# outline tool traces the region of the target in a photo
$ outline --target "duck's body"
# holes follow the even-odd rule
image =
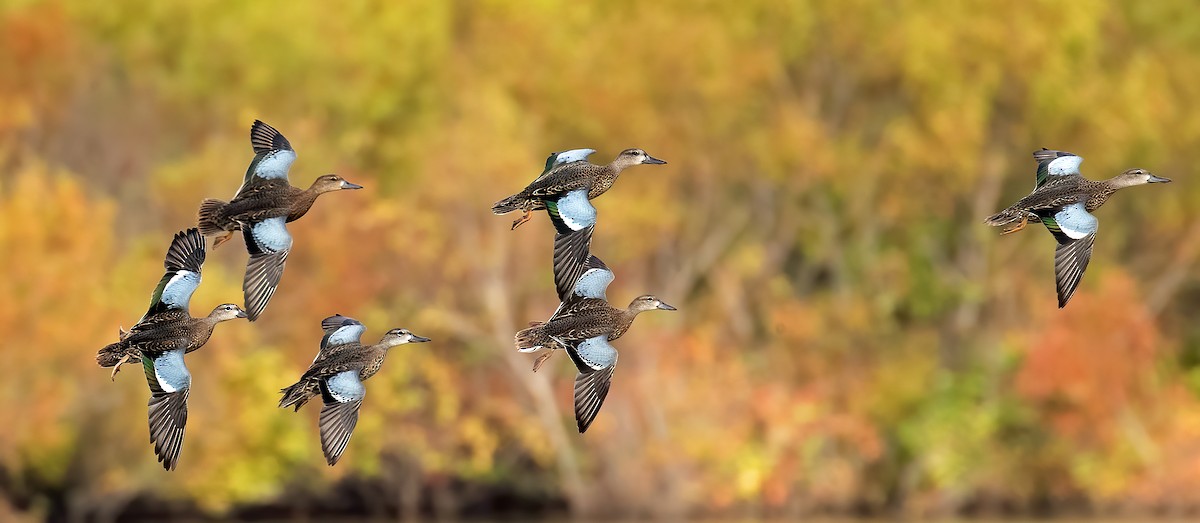
[[[308,189],[293,187],[288,180],[288,172],[297,155],[285,137],[270,126],[256,119],[251,129],[251,144],[256,154],[247,171],[243,184],[230,202],[210,198],[203,201],[198,214],[198,229],[207,237],[214,237],[214,248],[230,238],[234,232],[241,230],[250,256],[243,285],[246,306],[250,321],[255,321],[265,308],[276,290],[292,245],[292,238],[285,225],[305,215],[321,194],[341,190],[362,188],[333,174],[319,176]]]
[[[653,157],[638,149],[628,149],[620,153],[611,163],[604,165],[596,165],[584,160],[573,161],[556,165],[536,179],[520,192],[496,203],[492,209],[493,213],[499,215],[519,210],[523,212],[523,216],[512,224],[514,229],[529,219],[531,212],[548,208],[545,200],[551,200],[575,191],[584,191],[588,200],[598,197],[610,189],[624,169],[638,164],[665,164],[666,162]],[[548,164],[553,163],[548,159]]]
[[[552,321],[562,314],[572,314],[577,310],[593,307],[607,306],[606,289],[615,276],[598,257],[590,256],[588,263],[583,266],[584,270],[575,280],[574,285],[565,292],[560,294],[560,304],[548,321]],[[555,351],[565,349],[563,345],[553,339],[544,328],[545,322],[531,322],[530,327],[517,334],[517,344],[521,353],[545,352],[534,361],[533,369],[535,373]],[[560,278],[559,267],[556,263],[555,270],[556,283]],[[623,334],[625,329],[621,329],[614,337],[609,337],[610,342]]]
[[[318,185],[322,182],[319,178],[313,185],[306,189],[301,189],[292,185],[285,180],[268,180],[245,188],[230,203],[208,198],[202,205],[201,214],[207,218],[200,222],[206,224],[207,235],[227,238],[232,232],[241,230],[243,223],[258,222],[269,218],[286,217],[285,222],[289,223],[303,217],[310,209],[320,195],[329,192]]]
[[[282,390],[281,408],[292,406],[298,411],[312,396],[321,395],[324,403],[319,419],[320,434],[324,454],[329,465],[335,465],[345,449],[357,421],[359,408],[366,391],[362,384],[380,370],[390,348],[403,344],[425,342],[431,340],[413,334],[405,329],[392,329],[375,345],[364,346],[358,341],[362,333],[361,322],[335,314],[321,323],[325,334],[317,357],[296,383]]]
[[[113,367],[113,378],[125,362],[141,362],[152,394],[148,403],[150,436],[158,459],[168,471],[175,469],[181,451],[187,415],[187,399],[190,393],[191,376],[184,362],[184,355],[200,348],[207,343],[217,323],[247,316],[244,310],[233,304],[220,304],[206,317],[193,318],[188,311],[190,299],[201,280],[201,270],[206,254],[204,238],[196,228],[176,234],[168,251],[164,263],[166,271],[152,295],[151,305],[142,319],[116,342],[101,349],[96,356],[101,367]]]
[[[119,364],[135,364],[141,362],[141,354],[145,352],[159,352],[176,348],[172,345],[178,340],[184,340],[183,346],[187,354],[204,346],[209,339],[217,323],[223,322],[212,315],[201,317],[192,317],[185,311],[174,310],[153,317],[150,321],[139,322],[119,341],[102,348],[97,356],[97,361],[101,367],[114,368],[113,374],[119,373]]]
[[[595,298],[580,298],[564,303],[549,321],[524,329],[515,336],[518,350],[529,352],[541,348],[553,350],[559,347],[565,348],[579,371],[575,383],[575,405],[577,426],[581,434],[585,432],[595,418],[607,395],[617,360],[617,351],[609,342],[618,339],[629,329],[637,315],[648,310],[675,310],[675,308],[650,295],[635,298],[627,309],[612,308],[606,300]]]
[[[1089,262],[1099,221],[1090,213],[1101,207],[1116,191],[1128,187],[1150,183],[1165,183],[1171,180],[1156,176],[1142,169],[1130,169],[1108,180],[1090,180],[1082,177],[1079,171],[1082,158],[1068,152],[1043,149],[1033,154],[1039,165],[1034,191],[1011,206],[987,218],[984,223],[994,226],[1014,225],[1002,232],[1007,234],[1021,230],[1031,219],[1042,222],[1059,243],[1055,258],[1056,282],[1059,307],[1064,307],[1076,289]]]

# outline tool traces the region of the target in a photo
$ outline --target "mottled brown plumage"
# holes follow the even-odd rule
[[[1108,180],[1089,180],[1082,177],[1078,169],[1082,159],[1072,153],[1043,149],[1034,153],[1038,166],[1035,188],[1033,192],[1007,208],[985,219],[985,223],[992,226],[1012,225],[1001,233],[1009,234],[1023,229],[1030,220],[1041,221],[1058,242],[1055,258],[1056,286],[1059,308],[1064,307],[1076,289],[1090,260],[1099,221],[1091,213],[1102,206],[1118,190],[1136,185],[1171,182],[1142,169],[1130,169]]]
[[[278,286],[293,241],[284,224],[303,217],[321,194],[341,190],[362,188],[334,174],[319,176],[307,190],[294,187],[288,182],[288,172],[297,155],[287,139],[271,126],[256,120],[251,128],[251,145],[256,154],[247,171],[241,187],[230,202],[207,198],[202,202],[198,215],[198,227],[203,235],[214,238],[214,248],[226,241],[237,231],[242,231],[250,257],[243,285],[246,307],[250,321],[255,321],[265,308]]]
[[[137,324],[119,341],[109,345],[100,350],[97,356],[97,362],[102,367],[116,367],[118,363],[125,364],[135,364],[141,361],[140,355],[144,352],[161,352],[184,348],[186,353],[193,352],[206,344],[217,324],[232,319],[245,317],[245,312],[235,304],[222,304],[213,309],[209,315],[201,317],[191,317],[187,311],[174,309],[145,319]],[[114,368],[114,376],[120,369]]]
[[[629,329],[637,315],[650,309],[676,310],[652,295],[644,295],[634,299],[626,309],[613,308],[604,299],[584,298],[564,303],[549,321],[531,326],[516,335],[517,349],[526,351],[550,339],[556,347],[565,347],[579,371],[575,388],[575,404],[577,427],[580,433],[585,432],[595,418],[607,395],[617,359],[616,350],[608,343],[619,338]]]
[[[335,465],[345,448],[354,429],[365,390],[361,385],[380,370],[389,349],[402,344],[431,341],[403,329],[391,329],[376,345],[364,346],[359,341],[361,322],[340,316],[327,317],[322,323],[325,336],[317,356],[307,370],[296,383],[282,390],[281,408],[292,406],[298,411],[312,396],[321,395],[324,405],[319,417],[319,426],[323,452],[329,465]],[[345,340],[335,340],[340,327],[347,327]]]
[[[545,200],[563,195],[574,190],[587,189],[588,199],[594,199],[610,189],[624,169],[638,164],[665,164],[666,162],[650,156],[640,149],[627,149],[619,154],[613,161],[606,165],[596,165],[586,161],[571,162],[557,166],[536,179],[520,192],[496,203],[492,209],[494,214],[504,214],[518,210],[523,211],[523,217],[513,222],[514,229],[529,219],[531,211],[546,209]]]

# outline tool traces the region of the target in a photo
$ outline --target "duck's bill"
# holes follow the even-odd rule
[[[1172,181],[1171,179],[1167,178],[1150,175],[1147,181],[1149,183],[1168,183]]]
[[[364,187],[347,181],[343,181],[342,184],[342,189],[361,189]]]
[[[675,307],[661,301],[657,307],[657,308],[663,310],[673,311],[677,310],[676,307]]]
[[[643,163],[648,164],[667,164],[667,162],[663,160],[653,157],[649,155],[646,155],[646,158]]]
[[[415,335],[411,335],[410,343],[419,343],[428,342],[432,340],[429,338],[419,336]]]
[[[246,318],[248,317],[247,312],[243,310],[239,310],[234,317],[239,318]]]

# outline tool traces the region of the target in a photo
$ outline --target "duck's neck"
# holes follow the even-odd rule
[[[378,372],[381,368],[386,355],[390,346],[382,344],[376,344],[368,348],[369,354],[366,364],[360,372],[360,379],[364,380],[369,378]]]
[[[311,187],[303,190],[297,190],[292,199],[291,208],[288,217],[289,222],[298,219],[307,213],[319,195],[324,193],[317,191],[315,187]]]
[[[614,184],[620,173],[627,166],[614,160],[612,163],[602,166],[598,175],[597,175],[589,192],[589,199],[597,197],[607,191]]]
[[[637,316],[641,311],[626,308],[628,309],[618,309],[616,325],[608,339],[610,340],[615,340],[623,335],[630,327]]]
[[[1089,197],[1085,204],[1086,210],[1090,212],[1100,207],[1117,191],[1128,186],[1117,182],[1114,178],[1097,182],[1091,182],[1088,187]]]
[[[616,178],[623,170],[631,166],[628,162],[621,160],[623,159],[618,158],[609,163],[606,167],[606,170],[610,173],[612,178]]]
[[[210,337],[217,323],[221,321],[211,316],[202,317],[193,319],[194,328],[192,330],[193,335],[192,346],[197,347],[204,345]]]

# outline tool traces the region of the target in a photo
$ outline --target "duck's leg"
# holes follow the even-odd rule
[[[214,250],[222,244],[231,239],[233,235],[233,231],[226,231],[223,235],[215,237],[213,245]]]
[[[120,371],[122,365],[128,361],[131,357],[131,355],[127,353],[115,364],[111,373],[110,379],[115,382],[115,378],[116,374]]]
[[[1028,215],[1023,215],[1020,222],[1016,226],[1006,229],[1001,232],[1001,235],[1007,235],[1021,230],[1025,228],[1028,223],[1029,217]]]
[[[524,209],[522,216],[513,222],[511,230],[514,230],[524,223],[531,219],[531,211],[528,209]]]
[[[540,356],[536,359],[533,365],[533,371],[537,372],[547,359],[548,359],[553,355],[553,351],[551,350]]]

